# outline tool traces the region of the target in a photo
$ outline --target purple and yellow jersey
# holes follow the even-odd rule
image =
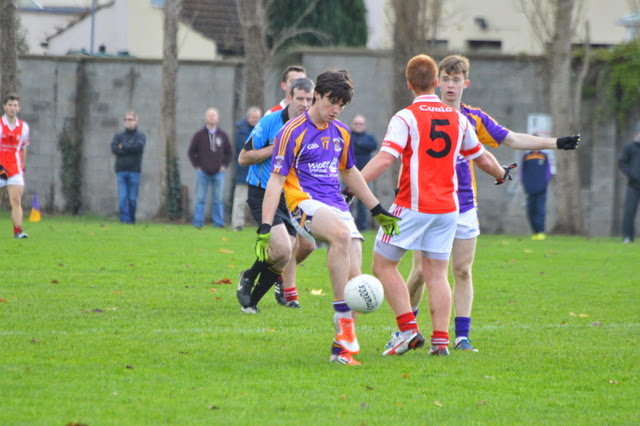
[[[355,166],[355,158],[350,141],[349,127],[337,120],[327,124],[324,128],[317,128],[306,113],[288,121],[276,137],[274,150],[272,158],[272,172],[285,176],[284,190],[288,209],[292,212],[300,202],[310,199],[316,200],[344,211],[350,210],[341,195],[341,189],[338,177],[340,169],[348,169]]]
[[[503,142],[509,132],[507,128],[500,126],[494,119],[479,108],[471,107],[461,103],[461,112],[469,121],[474,128],[480,142],[491,147],[496,148]],[[476,187],[474,171],[470,163],[461,156],[458,156],[456,168],[458,183],[458,199],[461,213],[471,210],[476,207],[475,198],[475,191]]]

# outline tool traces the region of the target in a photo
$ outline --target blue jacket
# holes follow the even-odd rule
[[[274,143],[275,138],[285,123],[289,120],[288,113],[288,107],[283,110],[268,114],[261,119],[252,131],[243,148],[248,151],[253,149],[258,150]],[[261,162],[250,166],[246,182],[251,185],[265,189],[271,173],[271,157],[270,157]]]
[[[367,133],[361,133],[352,131],[350,132],[351,138],[351,143],[353,147],[356,160],[356,167],[360,170],[362,170],[366,164],[371,160],[371,153],[377,149],[377,143],[374,137]]]
[[[242,119],[235,123],[236,129],[236,133],[234,143],[235,153],[234,151],[235,173],[235,183],[245,184],[249,167],[243,167],[238,164],[238,159],[240,152],[243,148],[246,140],[254,127],[245,119]]]
[[[551,177],[551,168],[549,159],[546,153],[539,151],[528,151],[523,156],[521,164],[521,178],[525,191],[530,194],[539,194],[545,192],[547,188],[547,185]]]
[[[111,151],[116,156],[115,167],[115,172],[141,172],[141,164],[144,147],[146,143],[146,138],[145,134],[135,129],[117,133],[114,137],[111,144]]]

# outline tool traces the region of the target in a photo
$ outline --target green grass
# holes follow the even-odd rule
[[[241,315],[235,296],[236,275],[253,261],[254,228],[239,232],[178,225],[143,223],[130,227],[109,219],[90,217],[45,217],[41,223],[25,223],[30,239],[13,241],[8,213],[0,212],[0,296],[0,424],[213,424],[222,423],[245,424],[509,424],[516,423],[627,424],[640,422],[638,403],[640,300],[639,245],[624,245],[614,238],[549,237],[546,241],[532,241],[526,236],[480,236],[474,270],[475,296],[472,337],[479,353],[454,352],[447,358],[429,358],[425,349],[390,358],[379,355],[396,323],[388,306],[358,319],[361,368],[329,364],[328,360],[332,331],[331,291],[323,251],[317,251],[298,271],[298,287],[302,311],[278,307],[270,291],[261,304],[261,315]],[[364,248],[364,272],[369,272],[373,234],[370,230]],[[425,335],[430,333],[426,304],[418,318]],[[401,264],[404,275],[409,272],[410,255]],[[310,289],[323,289],[325,296],[311,296]],[[234,284],[213,284],[227,277]]]

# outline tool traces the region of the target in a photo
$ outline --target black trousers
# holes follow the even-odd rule
[[[635,235],[635,228],[634,226],[635,218],[640,200],[640,189],[636,189],[628,186],[627,189],[624,207],[623,222],[622,230],[623,232],[623,238],[628,238],[633,242]]]

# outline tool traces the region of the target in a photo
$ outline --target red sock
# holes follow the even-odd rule
[[[14,231],[14,235],[16,235],[21,232],[22,232],[22,228],[20,227],[18,227],[14,226],[13,229]]]
[[[431,338],[431,345],[440,347],[441,346],[448,346],[449,342],[449,337],[448,332],[444,331],[436,331],[434,330],[432,335]]]
[[[398,327],[401,332],[411,330],[417,330],[418,328],[415,316],[412,311],[407,312],[407,313],[400,315],[396,317]]]
[[[294,286],[290,288],[284,288],[284,293],[285,301],[287,302],[294,301],[298,301],[298,297],[297,290],[295,286]]]

